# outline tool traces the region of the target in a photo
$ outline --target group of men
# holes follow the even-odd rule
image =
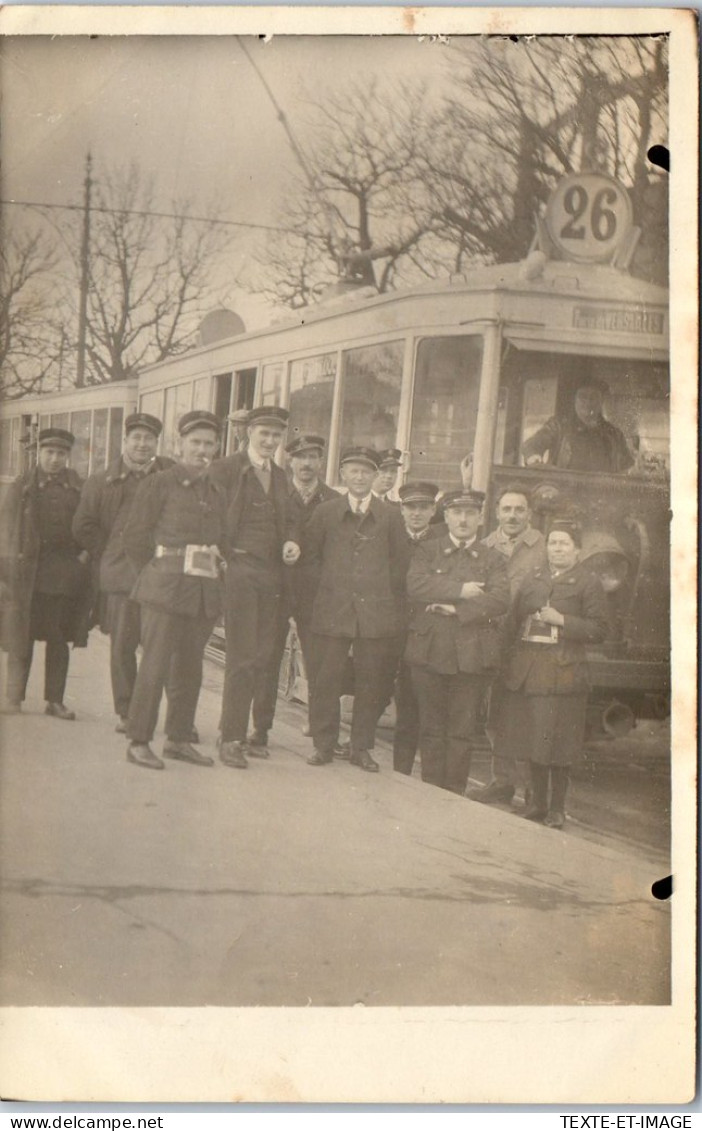
[[[544,558],[543,536],[530,527],[529,500],[518,488],[504,491],[497,502],[497,530],[479,542],[484,496],[467,485],[442,494],[432,483],[408,481],[388,500],[401,464],[401,452],[356,446],[342,452],[339,473],[343,494],[323,482],[325,440],[319,435],[297,435],[286,445],[287,473],[273,459],[285,440],[288,411],[264,406],[248,412],[245,439],[235,454],[218,459],[220,420],[208,411],[187,412],[178,423],[178,455],[175,461],[156,455],[162,422],[147,413],[134,413],[126,419],[123,452],[110,466],[82,483],[67,465],[74,437],[59,428],[39,433],[37,465],[10,487],[3,513],[4,646],[9,654],[6,710],[21,710],[35,640],[46,640],[46,712],[66,721],[76,717],[64,704],[69,642],[86,644],[90,593],[99,592],[97,620],[110,635],[110,664],[117,730],[127,735],[127,759],[139,768],[162,769],[166,758],[209,767],[215,760],[200,750],[195,721],[205,646],[217,621],[225,618],[226,660],[218,752],[224,766],[244,769],[251,757],[266,758],[277,697],[278,674],[292,617],[309,679],[310,766],[324,766],[341,757],[369,773],[379,770],[373,752],[377,723],[392,696],[395,700],[394,769],[409,775],[419,748],[424,781],[464,794],[477,715],[500,664],[499,624],[523,573]],[[514,765],[501,765],[497,753],[492,781],[479,799],[505,799],[514,786]],[[353,691],[350,743],[340,743],[340,697]],[[168,699],[162,758],[151,747],[164,689]]]

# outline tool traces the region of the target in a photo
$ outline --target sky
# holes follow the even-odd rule
[[[85,156],[89,147],[93,156],[93,174],[98,180],[105,167],[122,167],[135,160],[145,172],[157,175],[159,207],[167,208],[175,197],[191,199],[191,211],[206,209],[209,202],[219,202],[227,219],[256,223],[275,223],[278,206],[298,165],[270,98],[236,37],[57,37],[10,36],[3,39],[0,90],[4,125],[0,145],[3,199],[78,204],[82,201]],[[317,97],[349,80],[376,74],[427,82],[433,90],[440,85],[447,48],[440,42],[400,36],[276,36],[267,44],[251,36],[244,42],[284,110],[293,131],[304,140],[306,124],[305,94]],[[236,295],[244,316],[252,325],[266,320],[268,309],[242,295]],[[232,263],[235,271],[244,265],[252,241],[244,235]]]

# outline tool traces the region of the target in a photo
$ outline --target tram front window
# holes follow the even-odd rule
[[[454,487],[458,482],[460,461],[474,448],[482,356],[482,337],[474,335],[422,339],[419,344],[417,353],[410,439],[411,462],[410,477],[435,482],[443,489]]]
[[[294,360],[290,364],[290,378],[288,440],[293,440],[297,436],[307,433],[320,434],[327,440],[332,412],[334,386],[336,375],[337,353],[328,353],[307,358]]]

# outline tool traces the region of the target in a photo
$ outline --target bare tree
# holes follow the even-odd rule
[[[185,350],[192,341],[200,319],[214,299],[216,270],[223,267],[225,256],[233,241],[232,233],[220,224],[218,214],[212,209],[203,221],[188,218],[195,210],[189,201],[176,202],[168,209],[157,210],[154,180],[143,175],[135,164],[125,170],[110,172],[98,179],[91,215],[86,344],[88,382],[95,384],[124,379],[135,374],[139,367]],[[76,255],[79,244],[77,232],[71,243]]]
[[[522,257],[528,250],[539,214],[558,180],[568,173],[592,169],[609,172],[628,186],[638,220],[650,230],[652,200],[661,196],[659,174],[646,157],[650,144],[666,141],[666,41],[664,37],[617,38],[607,37],[528,37],[459,41],[451,47],[455,87],[437,116],[432,134],[433,144],[424,155],[424,176],[436,193],[439,230],[449,242],[459,232],[464,239],[464,257],[485,256],[499,262]],[[665,226],[666,208],[658,208],[659,221]]]
[[[307,141],[303,148],[305,168],[286,189],[287,198],[279,221],[291,234],[271,240],[260,258],[259,288],[272,300],[294,307],[304,305],[341,277],[374,286],[383,293],[422,259],[420,249],[431,236],[433,223],[427,187],[418,175],[417,161],[425,143],[428,120],[423,88],[383,84],[376,78],[358,80],[345,90],[326,93],[323,99],[308,100]]]
[[[42,389],[55,376],[62,349],[61,329],[55,317],[54,298],[59,257],[54,243],[48,233],[36,229],[24,228],[9,232],[4,224],[0,244],[0,396],[4,399],[14,399]]]

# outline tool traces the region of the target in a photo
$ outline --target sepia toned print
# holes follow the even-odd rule
[[[661,1102],[684,1099],[692,1040],[692,968],[678,947],[694,920],[681,846],[693,857],[692,655],[675,630],[695,606],[690,586],[695,507],[694,378],[682,346],[696,313],[678,303],[670,163],[683,24],[668,13],[601,13],[601,29],[566,20],[495,30],[486,11],[454,31],[362,36],[331,20],[322,34],[255,34],[245,13],[221,35],[149,27],[118,37],[69,26],[58,37],[3,28],[3,322],[0,433],[3,690],[0,1004],[15,1034],[7,1077],[20,1098],[390,1101]],[[36,1074],[23,1051],[58,1024],[85,1048],[98,1039],[132,1061],[152,1024],[179,1060],[184,1025],[202,1045],[176,1083],[159,1055],[152,1074],[67,1073],[60,1051]],[[564,1045],[558,1079],[500,1072],[475,1034],[479,1022],[498,1035],[506,1062],[533,1032],[533,1056],[564,1022],[586,1065],[580,1078]],[[651,1032],[658,1050],[673,1032],[687,1050],[666,1081],[629,1083]],[[224,1031],[246,1045],[240,1071],[204,1063]],[[334,1032],[349,1058],[345,1072],[309,1067]],[[393,1041],[406,1051],[391,1085],[368,1050]],[[484,1067],[479,1083],[464,1080],[451,1031]],[[597,1031],[623,1074],[596,1082]],[[440,1050],[427,1066],[422,1041]]]

